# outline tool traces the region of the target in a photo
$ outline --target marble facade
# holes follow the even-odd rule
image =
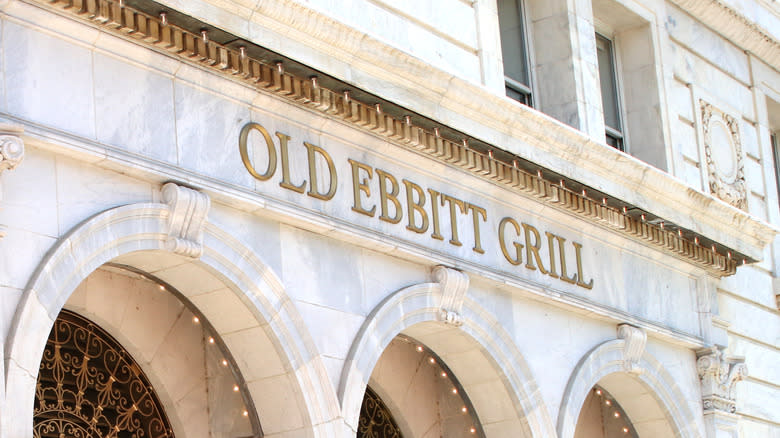
[[[735,437],[779,436],[780,218],[770,135],[780,130],[780,7],[765,1],[652,0],[526,1],[537,107],[522,106],[504,95],[496,1],[399,2],[371,1],[247,2],[228,0],[94,2],[121,12],[125,7],[192,19],[248,42],[233,65],[228,51],[210,58],[164,46],[139,30],[127,31],[111,11],[40,0],[0,0],[0,336],[0,437],[31,437],[37,372],[48,334],[61,309],[74,310],[102,326],[133,355],[159,393],[176,435],[184,436],[355,437],[366,384],[377,388],[407,434],[465,436],[575,437],[579,410],[596,384],[618,399],[638,436]],[[607,28],[618,41],[629,145],[626,154],[606,146],[593,31]],[[332,107],[315,102],[283,65],[265,89],[248,82],[240,62],[251,56],[254,43],[357,89],[356,106],[336,88]],[[426,365],[398,340],[416,342],[451,371],[472,420],[442,421],[420,401],[440,400],[448,390],[414,367]],[[519,167],[506,154],[540,168],[518,183]],[[395,115],[399,108],[414,114],[415,125]],[[624,205],[645,213],[631,217]]]

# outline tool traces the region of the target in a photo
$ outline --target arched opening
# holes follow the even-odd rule
[[[629,428],[629,433],[641,437],[700,437],[696,427],[696,418],[674,378],[658,360],[646,351],[628,366],[625,350],[627,340],[615,339],[598,345],[583,357],[571,375],[563,398],[558,420],[559,438],[578,438],[582,436],[584,426],[583,416],[593,418],[598,413],[584,411],[595,408],[594,393],[599,390],[608,395],[601,401],[609,410],[605,411],[614,417],[616,411],[619,417],[629,419],[630,425],[623,425],[617,430],[626,436],[623,427]],[[619,410],[611,407],[619,405]],[[598,427],[601,422],[595,422]]]
[[[33,413],[36,379],[47,336],[57,316],[79,286],[90,283],[83,281],[107,263],[125,265],[151,274],[176,288],[204,314],[233,355],[254,401],[257,414],[263,421],[263,432],[269,435],[293,432],[303,437],[332,436],[324,425],[338,416],[338,405],[323,364],[297,310],[286,293],[277,275],[250,249],[218,227],[206,222],[203,232],[203,253],[198,259],[177,255],[167,247],[170,209],[166,204],[149,203],[128,205],[107,210],[78,225],[50,251],[34,273],[17,308],[6,345],[6,398],[14,401],[13,408],[0,411],[3,436],[32,437]],[[142,364],[154,350],[155,342],[139,342],[137,352],[123,337],[125,324],[135,324],[152,332],[155,325],[145,325],[137,319],[116,321],[120,330],[112,330],[109,321],[86,315],[106,329]],[[147,373],[166,408],[175,397],[166,398],[166,390],[160,386],[160,381],[175,381],[176,375],[156,380],[154,373]],[[180,421],[185,423],[202,408],[182,404],[179,412],[188,412]],[[124,302],[109,302],[104,303],[106,315],[114,315]],[[150,306],[150,310],[165,312],[166,306]],[[168,410],[171,421],[176,429],[175,415]]]
[[[34,437],[61,436],[55,431],[71,436],[63,427],[74,428],[83,424],[84,437],[123,436],[168,437],[177,436],[235,436],[260,437],[262,433],[254,404],[242,375],[224,341],[205,316],[170,284],[140,271],[105,264],[86,278],[69,298],[55,322],[43,356],[36,389]],[[70,423],[54,420],[61,417],[74,419]]]
[[[423,283],[402,289],[389,296],[373,310],[361,328],[351,349],[343,370],[339,391],[342,402],[342,408],[347,424],[357,430],[361,402],[364,396],[366,386],[371,386],[393,410],[392,399],[383,394],[381,387],[374,386],[381,369],[380,358],[399,335],[414,339],[441,359],[457,378],[472,404],[485,438],[509,436],[532,437],[555,436],[555,431],[533,377],[523,357],[512,339],[491,314],[466,296],[462,307],[461,326],[441,322],[442,294],[439,283]],[[404,419],[396,417],[403,431]]]
[[[597,385],[591,390],[584,403],[579,416],[574,436],[576,438],[639,438],[629,417],[616,398],[603,388]]]
[[[357,438],[370,437],[484,437],[480,422],[466,392],[452,371],[440,356],[417,340],[401,335],[394,338],[383,352],[370,378],[363,401],[357,434]]]

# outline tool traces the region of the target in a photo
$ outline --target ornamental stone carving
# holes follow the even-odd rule
[[[162,192],[163,200],[169,207],[169,235],[166,245],[169,250],[175,253],[189,257],[198,258],[203,252],[203,230],[210,205],[210,199],[206,194],[172,183],[166,183],[163,187]]]
[[[24,153],[24,144],[20,136],[23,131],[22,127],[5,124],[0,124],[0,173],[6,170],[11,170],[18,166],[23,159]]]
[[[469,279],[468,275],[460,271],[440,265],[435,267],[433,271],[435,280],[440,284],[442,296],[442,301],[439,313],[439,320],[445,323],[459,326],[463,324],[461,313],[462,307],[469,284]]]
[[[744,171],[744,161],[739,130],[738,121],[733,117],[715,108],[707,102],[700,100],[704,145],[710,192],[720,199],[740,209],[746,209],[747,193]]]
[[[713,347],[697,351],[697,363],[698,373],[700,377],[704,412],[717,412],[736,413],[735,387],[736,382],[746,377],[748,373],[747,368],[742,358],[725,357],[722,348]]]
[[[623,356],[624,360],[623,365],[625,371],[634,374],[641,374],[644,370],[640,365],[640,361],[645,349],[647,335],[643,329],[626,324],[619,325],[617,334],[618,338],[624,340],[625,344],[623,352]]]

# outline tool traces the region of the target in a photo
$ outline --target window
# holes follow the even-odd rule
[[[605,37],[597,33],[596,40],[598,66],[605,126],[607,144],[616,148],[621,151],[625,151],[620,111],[621,111],[618,88],[615,64],[615,59],[612,41]]]
[[[533,104],[527,49],[527,45],[521,0],[499,0],[498,5],[498,11],[500,32],[506,92],[508,96],[529,106]]]
[[[775,174],[778,197],[780,197],[780,141],[778,138],[778,132],[773,132],[770,136],[772,148],[773,158],[774,156]]]

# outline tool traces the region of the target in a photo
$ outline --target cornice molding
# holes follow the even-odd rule
[[[571,174],[571,163],[576,162],[579,169],[596,177],[598,191],[603,189],[602,179],[610,184],[603,190],[615,189],[638,200],[637,205],[656,215],[709,238],[749,258],[760,259],[765,245],[772,240],[777,230],[745,213],[692,188],[671,176],[609,147],[589,140],[585,135],[541,113],[487,92],[480,87],[432,68],[419,60],[381,43],[343,24],[286,0],[260,3],[251,18],[281,21],[271,28],[311,44],[353,49],[352,58],[356,63],[381,65],[384,72],[380,77],[415,91],[420,90],[422,99],[438,98],[438,105],[452,108],[476,122],[528,143],[548,156],[541,160],[536,150],[531,151],[533,156],[501,147],[517,156],[538,162],[563,175]],[[294,76],[284,71],[283,64],[270,65],[251,58],[241,51],[222,46],[169,24],[163,25],[160,19],[123,7],[113,0],[94,0],[75,8],[69,0],[26,0],[79,17],[101,28],[251,86],[373,133],[401,146],[412,149],[514,191],[521,192],[598,224],[650,243],[717,276],[735,274],[739,259],[723,248],[706,248],[693,239],[665,229],[663,223],[650,223],[606,203],[547,180],[494,157],[492,153],[483,153],[470,148],[466,141],[454,141],[384,113],[378,105],[355,101],[348,94],[320,87],[316,79]],[[574,179],[582,179],[581,171]]]
[[[780,71],[780,42],[763,28],[720,0],[670,0],[675,4],[744,50],[757,56],[776,70]]]
[[[780,230],[701,191],[694,189],[675,177],[635,158],[589,138],[585,134],[542,113],[502,96],[498,96],[480,86],[435,68],[422,60],[392,47],[324,14],[304,6],[293,0],[260,1],[254,10],[247,8],[235,14],[241,16],[247,15],[249,27],[260,26],[348,65],[350,71],[338,71],[339,62],[313,66],[333,74],[352,77],[371,76],[385,82],[379,89],[372,89],[370,84],[358,83],[369,91],[387,94],[385,90],[400,90],[394,98],[399,105],[406,105],[424,115],[458,128],[463,120],[468,127],[477,124],[488,129],[478,133],[463,129],[459,130],[563,175],[610,194],[687,229],[691,230],[756,260],[763,258],[763,250]],[[190,12],[197,14],[197,9],[206,10],[203,4],[219,7],[214,0],[202,0]],[[251,40],[244,25],[229,30]],[[173,6],[181,6],[168,0],[158,0]],[[404,102],[410,96],[414,96],[415,101]]]

